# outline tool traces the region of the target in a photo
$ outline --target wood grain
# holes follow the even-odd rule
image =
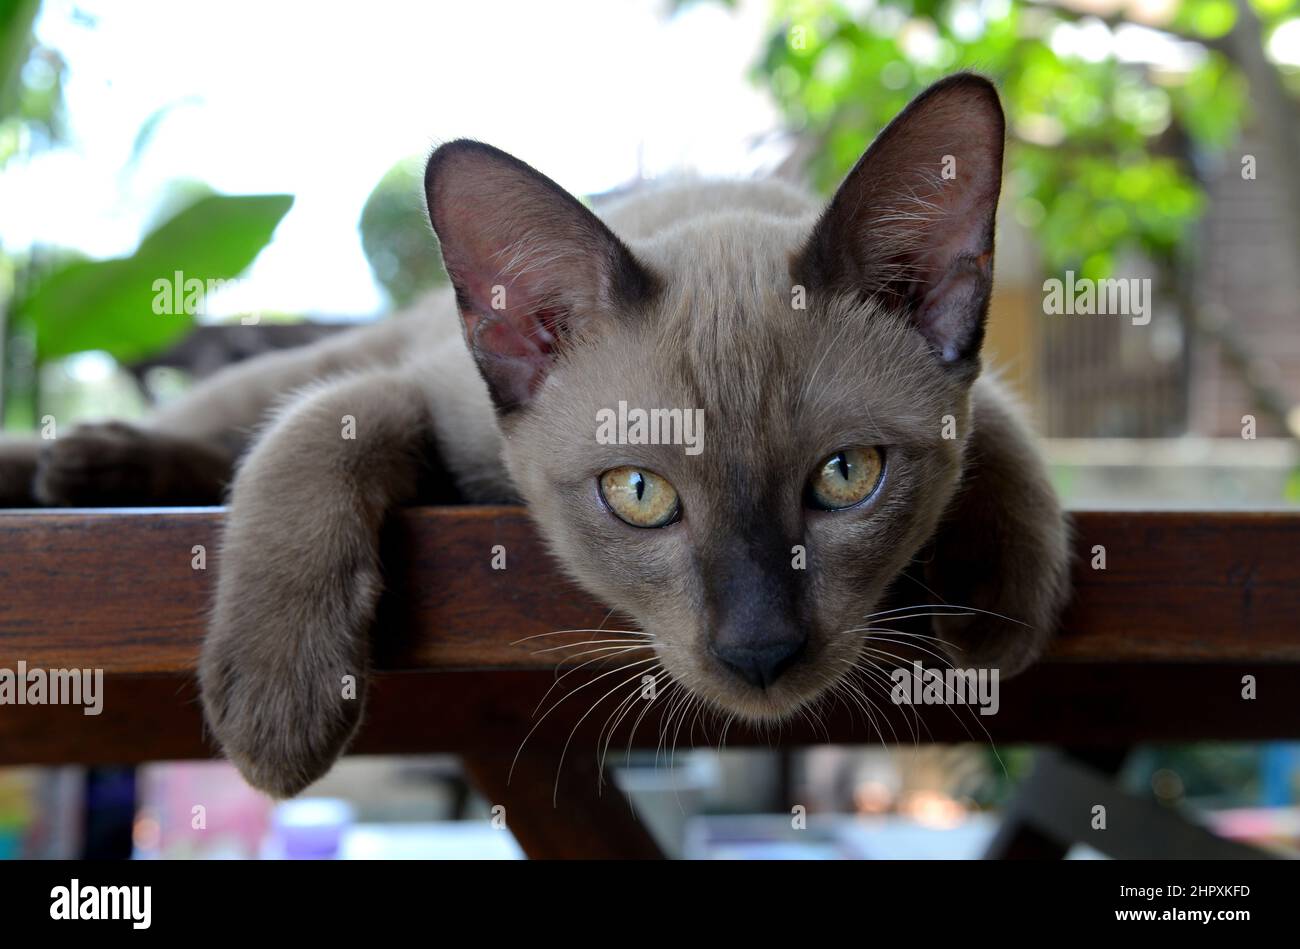
[[[1076,514],[1075,599],[1051,659],[1062,661],[1235,661],[1300,662],[1300,513],[1091,512]],[[0,512],[0,666],[24,659],[31,665],[93,667],[120,674],[185,673],[194,667],[219,560],[220,509]],[[375,642],[377,666],[390,670],[550,669],[554,658],[534,655],[535,644],[515,644],[524,637],[559,629],[600,626],[608,613],[558,574],[522,511],[514,508],[410,508],[396,517],[385,532],[388,589]],[[196,545],[206,549],[207,570],[191,569]],[[504,547],[507,570],[492,569],[493,547]],[[1106,570],[1092,570],[1093,548],[1106,550]]]
[[[1191,663],[1172,665],[1145,662],[1124,664],[1046,663],[1001,686],[998,714],[981,717],[968,707],[896,707],[876,696],[876,725],[839,705],[824,708],[816,725],[797,716],[777,732],[749,730],[734,724],[725,733],[725,746],[794,746],[825,743],[911,745],[916,742],[1037,743],[1111,747],[1146,741],[1275,740],[1300,738],[1300,665]],[[365,722],[350,752],[364,754],[515,752],[522,744],[547,756],[558,769],[561,750],[573,735],[565,761],[595,757],[600,730],[616,701],[606,701],[574,731],[575,724],[602,690],[582,688],[585,673],[577,673],[548,698],[547,705],[568,695],[534,732],[538,707],[555,681],[551,672],[500,670],[495,671],[388,673],[376,676]],[[0,707],[0,763],[61,763],[124,764],[209,757],[216,752],[205,734],[194,681],[188,675],[108,676],[102,714],[88,717],[72,706]],[[631,720],[623,722],[609,745],[609,761],[621,761],[628,748],[655,749],[673,745],[673,729],[653,710],[632,733]],[[703,719],[677,732],[677,747],[718,746],[724,736],[720,721]],[[1256,677],[1258,698],[1242,699],[1243,675]]]
[[[938,706],[920,711],[887,707],[888,721],[875,730],[843,708],[829,709],[819,727],[795,723],[781,730],[780,743],[957,741],[1038,742],[1113,745],[1152,740],[1297,738],[1300,729],[1300,513],[1098,513],[1077,514],[1076,596],[1053,654],[1034,670],[1002,686],[1002,709],[987,718]],[[0,763],[82,762],[124,763],[208,756],[192,675],[218,565],[219,508],[153,511],[0,512],[0,667],[100,668],[106,671],[104,714],[86,717],[78,707],[0,706]],[[521,510],[510,508],[432,508],[403,511],[385,531],[388,588],[376,637],[377,680],[365,725],[353,749],[357,753],[512,752],[533,727],[535,709],[554,681],[555,654],[538,655],[521,638],[557,629],[599,626],[607,612],[558,576]],[[555,756],[595,690],[573,694],[529,741]],[[592,754],[605,712],[590,715],[574,736],[573,754]],[[630,743],[639,748],[672,740],[652,713]],[[775,736],[730,728],[728,745],[776,743]],[[723,736],[707,726],[677,739],[716,744]],[[1257,678],[1258,699],[1240,697],[1244,675]],[[506,548],[507,570],[492,570],[493,546]],[[1106,547],[1106,570],[1090,568],[1095,545]],[[207,570],[192,569],[195,545],[206,549]],[[612,744],[616,750],[630,741],[625,727]]]

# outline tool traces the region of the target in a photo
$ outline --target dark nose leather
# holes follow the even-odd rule
[[[716,551],[706,566],[708,620],[710,629],[709,651],[722,667],[754,687],[768,688],[790,669],[805,648],[807,624],[800,604],[800,571],[792,570],[787,556],[792,541],[781,533],[780,525],[757,509],[731,531],[737,542],[723,551]]]
[[[798,637],[750,644],[717,642],[712,645],[712,653],[723,665],[755,687],[764,688],[770,687],[797,659],[805,647],[806,638]]]

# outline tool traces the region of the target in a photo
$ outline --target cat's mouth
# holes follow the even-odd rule
[[[754,723],[774,723],[785,719],[814,702],[840,678],[851,660],[841,656],[833,644],[805,640],[785,647],[758,647],[751,650],[728,651],[721,654],[711,646],[692,656],[685,669],[674,670],[666,655],[665,664],[688,689],[728,713]]]

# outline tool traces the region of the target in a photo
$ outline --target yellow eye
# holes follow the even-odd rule
[[[871,495],[881,480],[884,464],[883,453],[878,447],[864,448],[847,448],[830,455],[816,469],[809,480],[808,491],[813,506],[829,510],[837,510],[853,506]]]
[[[645,528],[663,527],[675,521],[681,508],[676,489],[664,478],[652,472],[635,467],[625,466],[607,471],[599,477],[600,492],[609,508],[623,521],[633,526]]]

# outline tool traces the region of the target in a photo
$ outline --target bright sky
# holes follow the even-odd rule
[[[12,249],[38,242],[75,247],[98,257],[131,252],[168,180],[198,178],[224,193],[288,192],[297,196],[294,207],[249,275],[248,295],[261,309],[359,315],[376,311],[382,299],[363,256],[356,224],[366,197],[384,172],[398,160],[460,135],[483,139],[514,153],[577,193],[592,193],[626,182],[640,171],[652,175],[682,169],[721,174],[745,173],[763,159],[754,140],[778,126],[775,109],[747,77],[765,35],[767,3],[742,3],[738,13],[707,3],[668,19],[666,0],[575,0],[344,4],[237,0],[215,4],[46,0],[36,29],[41,40],[62,52],[69,64],[66,97],[72,146],[10,167],[0,177],[3,242]],[[168,103],[181,103],[166,115],[136,167],[125,172],[136,136],[149,116]]]

